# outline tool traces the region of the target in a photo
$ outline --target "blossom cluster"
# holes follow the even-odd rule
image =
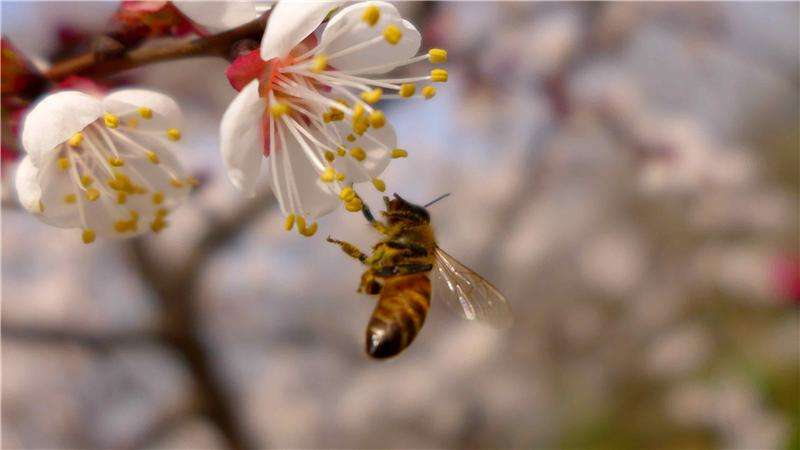
[[[374,0],[341,7],[340,2],[306,2],[283,0],[273,7],[259,48],[236,58],[225,73],[238,94],[224,113],[220,127],[220,152],[231,184],[245,195],[254,197],[263,162],[269,168],[271,188],[285,217],[284,227],[309,237],[318,230],[316,219],[335,210],[341,204],[346,211],[361,212],[362,202],[355,190],[357,184],[366,183],[382,193],[387,187],[381,176],[392,160],[407,157],[408,152],[398,146],[396,132],[379,107],[383,99],[430,99],[437,93],[434,84],[447,81],[448,73],[439,65],[447,60],[446,50],[433,49],[418,55],[421,39],[420,32],[389,3]],[[118,91],[100,99],[74,91],[62,91],[46,97],[26,116],[22,139],[27,155],[20,164],[15,182],[22,205],[50,225],[82,229],[84,242],[92,242],[96,236],[132,236],[148,228],[157,232],[167,226],[166,215],[184,199],[193,179],[186,176],[177,158],[175,145],[180,137],[180,110],[173,100],[162,94],[139,89]],[[183,15],[207,30],[223,30],[251,21],[268,8],[256,3],[226,2],[203,3],[179,1],[173,3]],[[385,75],[395,69],[423,61],[435,65],[421,75],[401,78]]]

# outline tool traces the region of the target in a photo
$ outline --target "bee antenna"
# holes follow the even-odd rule
[[[425,209],[426,208],[449,196],[452,194],[450,193],[446,193],[442,195],[441,195],[433,200],[424,205]]]

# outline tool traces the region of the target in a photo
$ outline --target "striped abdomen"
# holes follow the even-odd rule
[[[369,355],[376,358],[386,358],[396,355],[408,346],[419,332],[423,324],[430,305],[431,283],[426,273],[417,273],[412,275],[395,276],[386,278],[376,307],[370,319],[366,334],[366,350]]]

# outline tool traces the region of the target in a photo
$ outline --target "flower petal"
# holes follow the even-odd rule
[[[266,105],[263,99],[259,95],[258,90],[259,84],[258,80],[253,80],[235,97],[224,114],[220,126],[220,143],[222,156],[228,172],[228,176],[234,186],[248,196],[253,196],[260,169],[262,156],[262,149],[264,141],[261,123]]]
[[[140,89],[127,89],[114,92],[105,97],[102,102],[106,111],[119,116],[124,116],[138,113],[140,106],[149,109],[152,113],[152,119],[139,120],[137,127],[144,129],[152,129],[165,130],[169,128],[180,128],[183,124],[183,116],[178,105],[171,97],[158,92]]]
[[[273,153],[273,157],[277,157],[276,166],[279,174],[271,174],[273,187],[279,200],[283,198],[282,210],[289,211],[288,196],[292,191],[290,178],[293,178],[302,207],[302,212],[315,219],[331,212],[336,209],[340,202],[337,195],[332,191],[330,186],[320,180],[319,174],[309,160],[300,144],[292,133],[287,130],[285,124],[277,125],[280,131],[280,142]],[[277,195],[279,189],[282,195]]]
[[[409,22],[403,19],[393,5],[383,2],[376,1],[355,4],[343,9],[333,17],[322,33],[321,44],[325,49],[325,53],[330,55],[381,35],[386,27],[390,25],[395,25],[402,31],[402,37],[398,43],[393,45],[383,40],[359,51],[330,59],[329,64],[339,70],[354,71],[370,67],[386,65],[395,62],[399,64],[416,55],[420,47],[421,37],[419,31]],[[362,20],[363,10],[370,6],[377,6],[381,12],[379,20],[374,26],[370,26]],[[360,73],[368,74],[385,73],[393,69],[392,67],[382,69],[362,71]],[[347,31],[340,33],[342,27],[347,27]]]
[[[64,202],[64,196],[71,193],[75,190],[68,173],[60,170],[55,167],[56,158],[51,158],[41,170],[33,165],[30,157],[25,157],[21,162],[17,170],[15,181],[18,197],[23,207],[30,212],[35,214],[41,221],[50,225],[63,228],[80,227],[79,213],[75,204],[68,204]]]
[[[38,178],[39,170],[32,164],[30,156],[26,156],[20,162],[17,168],[15,179],[15,186],[20,203],[26,210],[32,213],[40,213],[41,189],[39,185]]]
[[[357,161],[350,156],[335,159],[334,165],[337,170],[345,174],[346,181],[356,183],[369,181],[373,178],[380,176],[389,164],[391,160],[391,150],[396,147],[396,134],[391,124],[387,122],[381,129],[370,128],[364,135],[356,136],[356,140],[350,143],[350,148],[360,147],[366,152],[366,158],[362,161]],[[349,125],[337,121],[335,125],[338,129],[340,135],[347,135],[350,129]]]
[[[194,22],[208,29],[208,31],[219,31],[236,27],[256,19],[261,11],[258,11],[256,3],[266,3],[264,2],[242,1],[219,1],[173,0],[173,4],[185,15]],[[262,8],[265,10],[269,8]]]
[[[301,42],[319,26],[331,10],[339,5],[342,1],[319,1],[297,0],[282,0],[272,10],[261,44],[261,56],[265,61],[275,57],[282,58],[288,55],[295,46]]]
[[[103,112],[101,102],[93,97],[77,91],[62,91],[48,96],[38,103],[27,115],[24,122],[22,136],[23,146],[31,157],[31,163],[40,168],[55,147],[68,139],[102,116]]]

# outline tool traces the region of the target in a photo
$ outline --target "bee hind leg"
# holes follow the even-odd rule
[[[326,241],[340,246],[343,252],[349,256],[360,261],[362,263],[366,263],[368,256],[362,252],[354,245],[344,241],[334,239],[329,236]]]
[[[360,293],[364,293],[370,295],[377,295],[381,293],[383,286],[382,282],[376,277],[374,271],[370,269],[365,271],[361,278],[361,282],[358,291]]]

